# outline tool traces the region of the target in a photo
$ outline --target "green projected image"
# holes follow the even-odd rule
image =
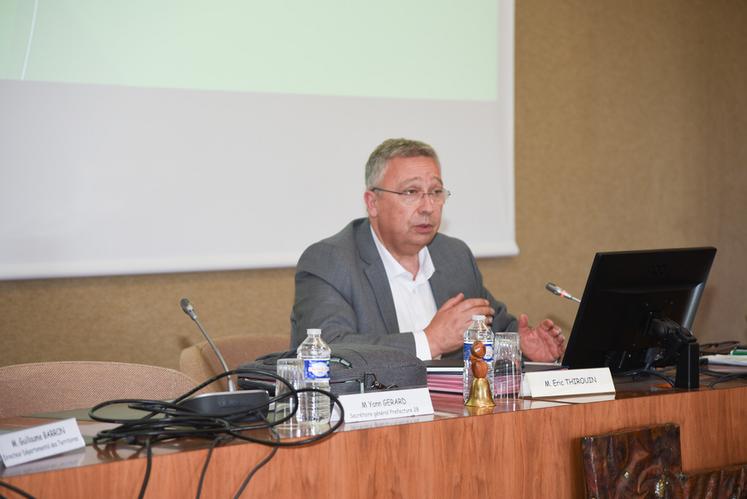
[[[0,0],[0,79],[90,83],[135,86],[327,95],[496,101],[497,96],[498,0],[472,0],[463,3],[450,0],[381,0],[373,3],[355,0],[277,0],[265,1],[225,0],[217,2],[190,0],[143,0],[121,1],[81,0]]]

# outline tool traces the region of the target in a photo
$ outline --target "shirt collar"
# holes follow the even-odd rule
[[[389,279],[402,276],[413,282],[413,277],[411,273],[402,266],[391,254],[379,239],[372,227],[370,227],[373,239],[384,266],[386,272]],[[417,282],[426,281],[432,276],[435,270],[427,245],[421,249],[418,254],[419,264],[419,270],[414,280]]]

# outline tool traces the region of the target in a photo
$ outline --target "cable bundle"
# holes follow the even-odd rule
[[[222,373],[207,380],[171,402],[154,400],[128,399],[111,400],[98,404],[89,411],[89,416],[95,421],[118,424],[115,428],[99,432],[94,438],[93,443],[95,448],[124,442],[129,445],[141,445],[146,452],[147,462],[139,497],[143,497],[148,484],[152,462],[152,445],[181,437],[203,438],[212,440],[201,474],[196,497],[200,497],[205,476],[214,448],[235,439],[252,442],[272,447],[270,453],[249,471],[234,497],[239,498],[254,474],[274,456],[279,447],[298,447],[326,438],[342,425],[344,418],[344,409],[336,396],[329,392],[312,388],[294,389],[287,380],[271,372],[254,369],[238,369]],[[240,375],[253,374],[275,379],[286,385],[288,391],[279,396],[271,398],[264,404],[250,410],[244,410],[221,414],[198,413],[179,404],[208,385],[232,374]],[[313,436],[290,442],[281,440],[274,427],[292,419],[298,409],[298,392],[317,392],[326,395],[340,409],[340,419],[326,431]],[[118,404],[127,404],[129,408],[145,412],[141,418],[109,418],[96,414],[103,408]],[[292,397],[294,410],[291,414],[277,421],[269,422],[266,416],[271,403],[282,401]],[[272,439],[259,438],[242,433],[246,431],[268,429]]]

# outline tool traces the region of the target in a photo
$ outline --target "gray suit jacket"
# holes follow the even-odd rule
[[[398,348],[415,354],[415,345],[412,333],[400,333],[393,299],[384,267],[375,245],[368,219],[355,219],[336,235],[311,245],[299,259],[295,277],[295,301],[291,317],[291,348],[297,347],[305,338],[307,328],[321,328],[323,337],[328,344],[337,343],[378,344]],[[487,298],[496,312],[492,327],[494,331],[517,331],[517,320],[507,312],[505,305],[497,301],[483,286],[482,277],[472,253],[464,242],[438,233],[428,247],[436,271],[429,280],[436,304],[439,309],[445,301],[462,291],[467,298]],[[460,358],[462,354],[460,348],[448,356]]]

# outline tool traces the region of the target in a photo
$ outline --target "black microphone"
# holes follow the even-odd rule
[[[547,290],[554,294],[576,302],[581,304],[581,301],[562,288],[551,282],[549,282],[544,286]]]
[[[222,367],[225,372],[229,371],[227,364],[218,348],[200,322],[194,309],[194,308],[189,299],[183,297],[180,301],[180,305],[182,309],[196,324],[207,341],[221,364]],[[227,377],[228,388],[231,393],[237,390],[230,375]]]
[[[253,419],[261,420],[267,412],[266,408],[269,403],[269,396],[267,390],[245,390],[237,391],[230,374],[227,378],[229,391],[201,394],[180,402],[180,406],[187,408],[199,414],[218,415],[237,413],[243,412],[248,413],[260,409],[261,415],[253,415]],[[182,298],[179,303],[182,309],[197,325],[220,362],[224,372],[228,372],[229,368],[218,348],[200,322],[193,306],[188,298]],[[245,416],[240,413],[238,417]]]

